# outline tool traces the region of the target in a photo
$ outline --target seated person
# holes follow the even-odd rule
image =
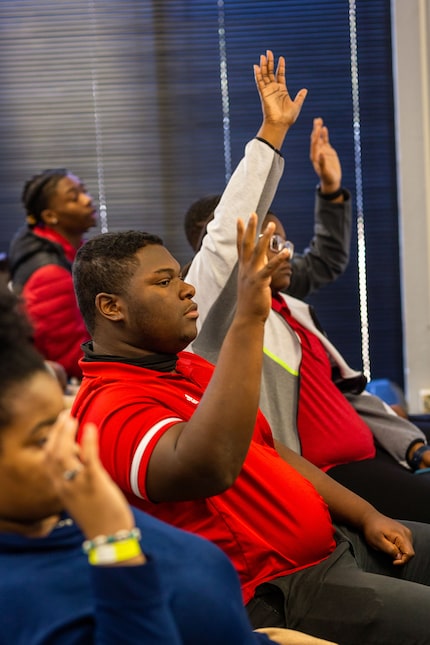
[[[320,186],[315,203],[314,224],[314,235],[309,245],[301,255],[295,252],[291,260],[292,273],[287,293],[301,299],[325,285],[335,280],[344,272],[348,265],[350,248],[352,217],[350,196],[347,190],[341,188],[342,168],[336,151],[330,143],[328,131],[321,118],[315,118],[310,139],[310,159],[318,177]],[[208,195],[192,203],[185,216],[184,226],[186,236],[195,253],[199,250],[209,223],[213,219],[222,195]],[[227,189],[232,192],[230,207],[234,213],[243,208],[241,201],[246,199],[246,194],[239,192],[233,193],[235,177]],[[190,266],[191,262],[182,270],[185,276]],[[252,163],[252,153],[247,158]],[[253,172],[251,165],[248,172]]]
[[[323,642],[300,633],[279,629],[266,630],[271,637],[252,631],[243,606],[237,576],[227,558],[209,542],[175,529],[130,507],[99,461],[96,428],[90,424],[84,426],[81,447],[74,442],[78,423],[63,411],[63,400],[60,386],[28,339],[29,329],[12,294],[5,290],[0,292],[0,427],[1,439],[0,462],[0,600],[2,608],[1,645],[24,644],[102,643],[106,645],[154,645],[242,643],[278,643],[282,645],[316,645]]]
[[[9,268],[12,287],[15,293],[22,294],[34,328],[34,339],[37,348],[47,360],[59,363],[65,369],[68,378],[80,379],[81,375],[77,360],[82,356],[81,345],[89,337],[77,306],[71,274],[71,267],[77,250],[83,242],[83,235],[96,224],[96,212],[91,198],[81,180],[66,169],[53,169],[43,171],[26,182],[23,190],[22,199],[26,213],[27,225],[18,231],[11,243],[9,251]]]
[[[198,355],[182,351],[196,334],[197,307],[193,300],[195,288],[181,279],[179,265],[154,235],[131,231],[97,236],[80,248],[74,264],[74,278],[79,304],[93,341],[85,345],[85,357],[81,362],[84,376],[71,413],[82,423],[95,422],[99,427],[101,461],[132,504],[173,525],[208,538],[224,550],[240,574],[243,596],[254,627],[285,626],[345,644],[424,642],[428,635],[426,619],[430,594],[429,524],[401,524],[381,514],[373,507],[272,438],[270,427],[258,408],[263,350],[264,324],[271,306],[270,280],[289,255],[286,249],[265,262],[274,227],[272,223],[254,245],[258,218],[250,217],[246,231],[239,221],[238,240],[239,254],[237,307],[215,368]]]
[[[351,368],[321,330],[314,311],[302,302],[285,294],[294,276],[293,258],[288,253],[283,264],[271,279],[272,306],[265,329],[264,350],[260,406],[270,425],[275,438],[313,463],[388,515],[404,519],[430,522],[430,508],[422,502],[430,491],[430,477],[426,469],[430,464],[430,447],[423,432],[407,420],[397,415],[378,398],[363,391],[367,382],[362,373]],[[270,258],[286,244],[286,233],[280,221],[273,215],[266,216],[266,203],[270,203],[280,175],[281,156],[273,148],[280,149],[286,132],[282,122],[283,106],[273,74],[269,73],[266,81],[259,89],[263,107],[263,125],[257,135],[273,146],[256,139],[248,144],[245,156],[233,175],[215,212],[215,218],[209,224],[200,250],[189,268],[187,278],[196,288],[196,299],[199,309],[198,336],[191,346],[193,351],[213,363],[217,362],[220,349],[232,319],[236,302],[237,251],[234,219],[240,214],[245,221],[256,207],[261,227],[270,220],[275,223],[276,244],[269,253]],[[332,204],[318,195],[321,223],[333,217],[333,209],[345,208],[345,202]],[[268,63],[273,71],[273,57],[269,56]],[[280,89],[286,85],[281,79]]]

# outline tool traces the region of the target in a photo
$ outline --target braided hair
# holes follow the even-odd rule
[[[49,205],[49,201],[54,192],[59,181],[70,173],[66,168],[57,168],[55,169],[47,169],[27,180],[24,186],[21,199],[25,209],[26,215],[26,220],[29,227],[33,228],[37,225],[42,223],[41,214]]]

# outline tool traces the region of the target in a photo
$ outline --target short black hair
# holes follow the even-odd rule
[[[139,231],[126,231],[122,232],[103,233],[92,238],[79,249],[73,264],[73,280],[78,304],[88,330],[90,334],[94,334],[95,322],[95,300],[97,295],[103,292],[119,294],[124,293],[133,274],[138,264],[136,254],[138,250],[148,245],[163,245],[162,239],[156,235]]]
[[[184,230],[188,241],[194,251],[198,251],[206,229],[206,224],[213,218],[214,212],[221,198],[221,194],[213,194],[202,197],[191,204],[186,213],[184,219]]]

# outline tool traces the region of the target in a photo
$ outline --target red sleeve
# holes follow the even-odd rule
[[[78,307],[74,291],[72,276],[68,270],[58,265],[47,265],[36,270],[25,284],[23,294],[26,305],[27,311],[34,327],[36,347],[46,359],[59,362],[65,369],[69,377],[73,376],[81,378],[81,371],[77,362],[82,355],[81,344],[89,339],[88,334]]]
[[[98,426],[100,457],[105,468],[125,493],[143,499],[148,499],[146,487],[147,468],[154,449],[161,436],[174,425],[187,419],[188,415],[184,418],[170,409],[166,404],[159,401],[156,396],[150,400],[138,385],[133,391],[128,383],[104,383],[99,389],[95,383],[85,378],[73,403],[71,414],[79,420],[78,441],[80,443],[83,426],[90,421]]]

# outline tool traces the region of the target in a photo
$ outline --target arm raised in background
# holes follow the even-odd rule
[[[295,254],[292,263],[293,272],[287,293],[297,298],[303,298],[325,285],[335,280],[346,270],[349,261],[352,225],[352,211],[350,193],[341,187],[342,169],[337,152],[330,142],[328,129],[321,118],[314,118],[310,142],[310,160],[319,179],[319,188],[316,195],[314,215],[314,234],[308,248],[301,254]]]
[[[244,157],[234,172],[215,211],[215,217],[209,224],[200,250],[193,260],[187,274],[187,280],[196,287],[196,294],[200,315],[197,328],[201,328],[213,303],[223,290],[237,264],[236,233],[236,218],[241,217],[246,223],[251,213],[256,212],[259,218],[259,227],[270,206],[282,175],[284,164],[279,151],[289,129],[298,118],[307,93],[305,89],[300,90],[294,99],[291,98],[286,85],[284,57],[280,57],[276,71],[273,53],[269,50],[266,55],[260,56],[260,65],[254,65],[254,75],[262,106],[263,120],[256,135],[265,141],[254,138],[247,144]],[[233,300],[235,301],[236,282],[233,277]]]

